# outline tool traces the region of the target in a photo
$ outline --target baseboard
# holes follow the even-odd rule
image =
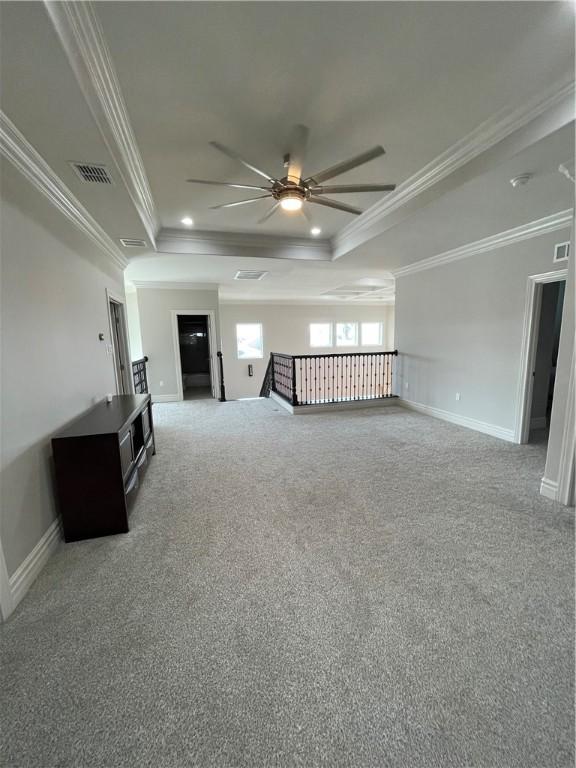
[[[532,430],[539,429],[543,429],[547,427],[547,421],[546,416],[537,417],[531,418],[530,423],[530,429]]]
[[[478,420],[431,406],[400,398],[395,402],[408,409],[465,427],[510,442],[515,442],[514,437],[514,430],[504,428]]]
[[[10,586],[14,608],[19,604],[37,577],[52,554],[57,548],[61,540],[61,529],[60,520],[56,518],[33,549],[10,578]]]
[[[178,394],[158,395],[153,394],[151,397],[153,403],[179,402],[181,403],[182,399]]]
[[[284,399],[271,390],[269,395],[270,399],[293,415],[294,411],[293,406]]]
[[[557,501],[558,497],[558,483],[554,481],[548,479],[544,477],[541,481],[540,490],[540,494],[553,501]]]
[[[379,407],[393,406],[398,404],[398,398],[394,397],[386,398],[379,398],[351,401],[331,402],[309,405],[293,406],[274,392],[270,391],[270,398],[293,415],[299,415],[314,414],[346,410],[352,410]]]

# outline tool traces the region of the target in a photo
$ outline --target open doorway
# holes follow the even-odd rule
[[[565,280],[543,284],[541,291],[540,316],[537,332],[536,349],[533,372],[533,383],[528,442],[547,442],[550,425],[557,363],[565,288]]]
[[[518,433],[518,442],[547,445],[554,394],[555,380],[565,292],[566,269],[530,277],[528,283],[526,318],[523,354],[524,358],[521,409]]]
[[[124,304],[118,299],[107,293],[109,311],[110,329],[117,394],[121,395],[133,393],[131,378],[131,368],[125,312]]]
[[[212,377],[212,370],[209,315],[183,314],[176,315],[181,376],[182,396],[183,400],[193,400],[211,398],[215,395]]]

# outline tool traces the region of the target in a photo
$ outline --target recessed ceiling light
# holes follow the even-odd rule
[[[192,218],[188,217],[184,217],[180,222],[186,226],[193,226],[193,222]]]
[[[322,230],[318,227],[312,227],[310,231],[312,236],[316,236],[320,235]]]

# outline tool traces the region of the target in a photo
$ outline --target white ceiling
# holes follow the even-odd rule
[[[574,205],[574,186],[557,170],[560,163],[574,156],[574,122],[538,142],[487,172],[460,186],[455,190],[440,197],[382,235],[367,242],[339,259],[347,266],[370,268],[384,264],[393,270],[460,246],[570,208]],[[533,174],[528,185],[513,188],[509,180],[523,173]]]
[[[255,222],[271,207],[269,201],[223,211],[209,211],[210,206],[254,196],[250,193],[185,184],[188,177],[258,183],[259,178],[208,146],[211,139],[226,143],[272,174],[283,175],[282,160],[291,126],[300,122],[310,127],[311,137],[306,168],[312,173],[380,143],[388,154],[338,179],[342,182],[401,182],[510,101],[522,101],[571,69],[571,9],[555,3],[348,2],[200,3],[99,3],[98,9],[164,227],[180,226],[182,215],[190,214],[200,229],[253,230],[304,235],[309,227],[302,216],[278,213],[258,228]],[[350,221],[351,215],[310,206],[310,213],[325,235],[331,235]],[[379,193],[341,196],[344,201],[367,208],[379,198]]]
[[[209,205],[243,198],[245,192],[185,184],[188,177],[258,183],[258,178],[209,146],[210,139],[223,142],[273,173],[282,174],[281,159],[292,124],[303,121],[311,130],[307,169],[312,173],[381,142],[388,154],[333,182],[403,182],[477,126],[511,103],[520,105],[573,71],[574,4],[570,2],[319,2],[226,2],[98,2],[95,6],[118,78],[162,227],[177,229],[184,214],[193,216],[195,229],[307,236],[309,226],[302,217],[278,213],[263,226],[254,225],[270,203],[212,212]],[[226,299],[315,300],[338,285],[362,282],[390,287],[390,269],[571,206],[573,189],[554,169],[573,156],[573,125],[550,136],[433,201],[391,229],[332,263],[128,251],[128,280],[179,281],[218,284]],[[145,230],[100,133],[42,2],[1,2],[2,109],[112,237],[146,237]],[[112,189],[82,184],[67,163],[72,160],[106,163],[117,181]],[[314,207],[314,222],[322,227],[323,237],[334,235],[354,219],[350,215]],[[270,274],[257,285],[232,281],[237,269],[266,269]],[[535,173],[533,183],[519,192],[512,189],[507,180],[521,170]],[[365,209],[377,201],[379,194],[339,197]]]

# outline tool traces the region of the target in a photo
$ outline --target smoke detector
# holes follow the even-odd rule
[[[529,173],[524,173],[510,179],[510,184],[515,188],[527,185],[532,178],[533,178],[533,174]]]

